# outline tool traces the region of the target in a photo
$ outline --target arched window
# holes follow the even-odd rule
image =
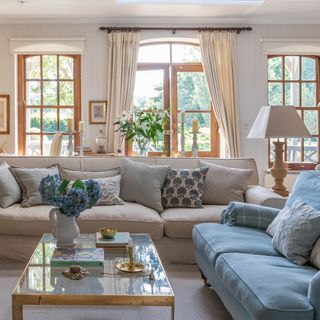
[[[311,169],[315,167],[315,163],[320,163],[319,143],[320,135],[319,125],[320,127],[320,109],[319,60],[319,56],[286,55],[268,56],[268,103],[272,106],[295,106],[312,136],[312,138],[300,139],[302,138],[294,138],[286,139],[285,144],[285,159],[288,163],[289,169]],[[270,165],[274,158],[273,144],[269,144],[269,161]]]
[[[185,144],[186,156],[191,156],[192,137],[191,133],[192,121],[195,117],[198,119],[201,133],[198,138],[199,150],[199,156],[212,156],[219,157],[219,142],[218,127],[212,107],[209,93],[203,69],[200,50],[199,46],[193,43],[159,42],[153,43],[142,44],[139,51],[138,66],[134,96],[134,106],[142,110],[147,110],[151,107],[154,106],[171,112],[170,123],[166,126],[164,136],[158,146],[152,146],[149,154],[153,155],[170,154],[170,152],[177,155],[181,150],[181,111],[185,111]],[[134,153],[135,145],[129,149],[129,154]]]
[[[18,117],[19,121],[19,154],[32,155],[49,155],[50,148],[54,134],[58,131],[64,134],[63,141],[62,154],[67,154],[67,144],[68,140],[67,129],[67,118],[74,118],[75,130],[77,128],[81,113],[80,62],[80,55],[44,55],[18,55],[18,103],[19,113]],[[77,139],[75,139],[75,145],[77,146]]]

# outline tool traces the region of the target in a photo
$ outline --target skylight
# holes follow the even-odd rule
[[[123,4],[146,4],[159,5],[163,4],[180,5],[234,5],[257,5],[261,4],[265,1],[263,0],[118,0],[118,3]]]

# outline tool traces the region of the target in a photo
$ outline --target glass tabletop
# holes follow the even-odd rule
[[[135,262],[139,262],[144,263],[147,267],[145,273],[135,274],[124,273],[114,268],[118,262],[127,261],[127,254],[126,249],[105,249],[104,258],[104,270],[90,270],[90,274],[82,280],[72,280],[65,278],[62,274],[63,269],[50,266],[51,258],[56,247],[56,242],[52,234],[44,234],[41,240],[37,246],[32,257],[22,275],[13,293],[13,294],[40,295],[38,294],[53,295],[119,295],[142,296],[146,295],[151,296],[174,296],[172,289],[153,242],[148,234],[133,234],[131,235],[135,249]],[[77,248],[95,248],[95,234],[82,234],[77,241]],[[148,274],[151,269],[154,269],[155,280],[149,280]]]

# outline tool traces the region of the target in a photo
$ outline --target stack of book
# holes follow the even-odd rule
[[[104,262],[104,250],[99,248],[80,248],[78,249],[55,249],[50,263],[51,267],[62,268],[70,267],[72,265],[79,265],[84,268],[94,269],[98,269],[103,270]]]
[[[83,147],[83,153],[85,154],[89,154],[93,153],[93,149],[91,147],[87,146],[88,147]],[[79,155],[80,152],[80,147],[77,147],[77,150],[76,150]]]
[[[98,231],[96,234],[96,247],[99,248],[125,248],[128,244],[128,243],[130,236],[129,232],[117,232],[114,238],[110,239],[104,239]]]

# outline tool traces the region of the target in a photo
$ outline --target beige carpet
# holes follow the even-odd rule
[[[211,288],[204,288],[196,266],[182,265],[167,265],[165,267],[175,294],[176,304],[176,320],[231,320],[230,316],[217,296]],[[170,313],[168,309],[151,307],[147,308],[126,308],[86,308],[26,307],[24,313],[24,320],[116,320],[163,320],[170,319]],[[0,264],[0,320],[11,320],[11,292],[23,268],[22,264],[10,264]]]

